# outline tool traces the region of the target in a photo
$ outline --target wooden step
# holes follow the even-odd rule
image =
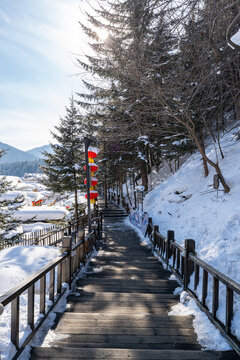
[[[125,360],[129,359],[136,360],[237,360],[238,358],[235,353],[230,351],[228,352],[202,351],[180,350],[152,350],[126,349],[92,348],[94,349],[82,347],[80,352],[78,348],[54,347],[38,347],[32,350],[32,360],[50,359],[54,360],[63,359],[79,359],[92,360],[96,359],[113,360]]]
[[[53,330],[51,347],[38,347],[33,349],[31,359],[86,359],[127,360],[132,359],[147,360],[234,360],[238,358],[234,352],[200,351],[201,347],[198,343],[192,324],[193,316],[168,316],[168,310],[179,301],[179,296],[173,294],[174,289],[179,286],[178,282],[169,280],[170,272],[166,271],[158,260],[154,258],[150,250],[139,244],[139,239],[135,231],[125,223],[123,210],[113,206],[105,211],[104,226],[105,237],[100,246],[101,253],[90,261],[86,269],[86,278],[77,280],[75,292],[67,297],[68,305],[65,312],[57,315]]]
[[[134,293],[140,293],[161,294],[172,294],[176,286],[169,286],[158,288],[160,287],[153,287],[147,286],[143,287],[137,286],[139,287],[133,286],[123,286],[116,288],[116,286],[114,285],[94,285],[90,284],[88,285],[84,285],[84,287],[79,286],[75,289],[78,291],[89,292],[114,292],[119,293],[123,292]]]

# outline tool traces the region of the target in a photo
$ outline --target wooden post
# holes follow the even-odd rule
[[[204,269],[203,268],[203,272],[202,287],[202,304],[205,308],[206,306],[206,301],[208,290],[208,272]]]
[[[150,233],[150,229],[152,224],[152,219],[150,216],[148,219],[148,225],[146,230],[145,237],[148,235],[149,237]]]
[[[62,278],[63,282],[67,282],[70,286],[71,278],[71,251],[72,243],[71,245],[72,240],[71,236],[64,236],[62,240],[62,247],[61,251],[62,253],[67,252],[69,256],[63,263],[63,267],[62,270],[63,274]]]
[[[19,325],[20,307],[19,296],[16,297],[16,298],[12,300],[11,305],[11,342],[15,345],[16,349],[19,349]]]
[[[32,331],[34,328],[34,301],[35,287],[33,283],[28,289],[28,324]]]
[[[68,222],[68,235],[71,235],[71,226],[72,226],[71,222]]]
[[[62,285],[62,272],[63,274],[62,267],[62,262],[60,263],[59,264],[57,268],[57,293],[59,294],[61,293]]]
[[[167,266],[169,261],[169,260],[172,255],[171,246],[171,241],[174,241],[174,231],[172,230],[168,230],[167,235],[167,239],[166,250]]]
[[[157,232],[159,232],[159,227],[160,226],[156,225],[154,227],[154,249],[156,247],[157,241]]]
[[[91,231],[91,210],[90,193],[90,187],[91,183],[90,174],[89,164],[88,153],[88,149],[90,145],[91,140],[90,139],[86,137],[85,140],[85,159],[86,171],[86,175],[87,185],[86,183],[87,191],[87,195],[88,213],[88,226],[89,234]]]
[[[194,254],[195,250],[195,241],[191,239],[186,239],[185,242],[185,257],[184,276],[184,289],[187,290],[187,287],[190,281],[190,277],[192,274],[194,269],[193,264],[193,263],[189,258],[189,254],[192,253]]]
[[[55,269],[54,267],[51,271],[50,269],[49,284],[49,300],[53,302],[54,302],[55,285]]]
[[[229,287],[227,285],[226,290],[226,331],[229,335],[231,332],[231,324],[233,317],[233,290]]]
[[[194,263],[194,290],[196,290],[199,283],[199,265],[196,263]]]
[[[45,315],[46,299],[46,275],[45,275],[41,277],[40,282],[40,313]]]
[[[214,319],[216,319],[216,315],[219,305],[219,281],[214,275],[213,277],[213,290],[212,307],[212,314]]]

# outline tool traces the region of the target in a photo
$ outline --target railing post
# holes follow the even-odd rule
[[[19,325],[20,307],[19,296],[16,297],[16,298],[12,300],[11,305],[11,342],[15,345],[16,349],[19,349]]]
[[[100,231],[102,231],[102,227],[103,229],[102,224],[103,219],[102,212],[100,212]]]
[[[62,267],[63,274],[62,278],[63,282],[67,282],[70,286],[71,278],[71,244],[72,240],[71,236],[64,236],[62,240],[62,247],[61,251],[62,253],[67,252],[69,256],[68,257],[63,263],[63,269]]]
[[[68,224],[68,235],[71,235],[71,227],[72,225],[70,221]]]
[[[190,277],[192,274],[194,270],[194,266],[192,261],[189,258],[189,254],[192,253],[194,254],[195,252],[195,241],[191,239],[186,239],[185,242],[185,255],[184,274],[184,289],[186,290],[188,285],[190,281]]]
[[[157,241],[157,232],[159,232],[159,227],[160,226],[156,225],[154,227],[154,249],[156,247]]]
[[[171,246],[171,241],[174,241],[175,236],[174,235],[174,231],[172,230],[168,230],[167,235],[166,252],[167,266],[169,262],[169,258],[170,259],[172,255]]]
[[[152,224],[152,219],[150,216],[148,219],[148,223],[147,228],[145,234],[145,238],[148,234],[149,237],[150,233],[150,229]]]
[[[32,331],[34,328],[34,300],[35,290],[35,286],[33,283],[28,289],[28,324]]]
[[[226,324],[225,326],[227,334],[231,334],[231,325],[233,317],[233,291],[230,287],[226,286]]]

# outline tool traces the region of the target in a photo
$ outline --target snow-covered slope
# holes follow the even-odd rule
[[[200,154],[196,153],[187,160],[176,173],[163,182],[153,190],[146,195],[144,203],[144,209],[153,219],[153,223],[159,225],[161,233],[166,234],[168,229],[174,230],[177,242],[183,244],[184,239],[190,238],[196,240],[196,249],[199,256],[214,267],[240,283],[240,180],[240,165],[239,161],[240,157],[240,142],[237,142],[234,133],[237,129],[224,135],[222,143],[225,159],[219,159],[219,163],[226,180],[231,189],[229,194],[224,193],[220,184],[219,191],[213,190],[213,181],[214,169],[209,167],[210,173],[207,178],[204,177],[201,158]],[[207,148],[207,152],[210,157],[215,160],[216,156],[213,144]]]
[[[44,157],[43,155],[43,151],[45,151],[49,153],[52,153],[52,149],[50,145],[42,145],[44,146],[34,148],[26,151],[26,153],[30,154],[38,158],[42,158]]]
[[[2,157],[0,160],[0,164],[17,162],[28,161],[32,161],[37,160],[37,157],[30,153],[28,153],[24,151],[22,151],[14,147],[4,143],[0,142],[0,149],[2,149],[6,151],[6,152]]]

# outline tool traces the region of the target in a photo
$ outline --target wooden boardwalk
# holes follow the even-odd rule
[[[167,360],[196,359],[213,360],[222,359],[229,360],[238,359],[234,352],[224,352],[202,351],[193,329],[191,316],[168,316],[167,314],[171,307],[179,301],[179,296],[173,294],[174,289],[179,286],[176,282],[169,280],[170,273],[164,270],[162,266],[146,247],[140,245],[138,236],[132,228],[124,223],[124,213],[112,206],[105,212],[104,225],[105,239],[101,242],[99,255],[90,262],[86,278],[78,280],[76,294],[68,296],[68,306],[65,312],[59,315],[54,330],[57,335],[50,347],[39,347],[33,349],[31,359],[113,359],[118,360],[135,359],[148,360],[152,359]]]

